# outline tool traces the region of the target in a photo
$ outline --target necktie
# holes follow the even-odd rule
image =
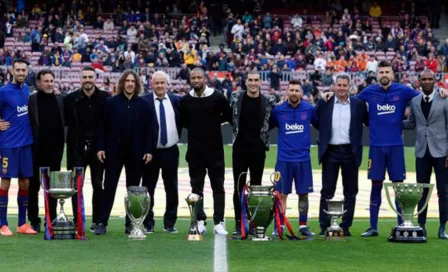
[[[429,96],[426,96],[425,98],[425,102],[428,103],[429,103],[429,98],[430,100]]]
[[[160,132],[161,142],[162,146],[165,146],[167,143],[167,128],[166,121],[165,110],[163,104],[163,99],[165,98],[157,98],[157,101],[158,99],[160,103],[159,104],[160,122]]]

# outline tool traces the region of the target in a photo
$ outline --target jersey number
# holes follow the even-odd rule
[[[7,169],[8,167],[8,158],[3,158],[2,163],[2,165],[3,169]]]
[[[371,168],[372,161],[370,158],[367,162],[367,169],[370,170]]]

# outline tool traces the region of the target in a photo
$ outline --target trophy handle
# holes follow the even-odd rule
[[[383,185],[385,189],[386,195],[386,197],[390,206],[391,209],[397,214],[402,217],[403,217],[403,215],[397,211],[391,200],[388,188],[390,187],[394,187],[395,188],[394,184],[392,183],[384,183]]]
[[[40,167],[39,170],[39,178],[40,184],[44,191],[48,193],[48,186],[50,177],[49,172],[50,174],[50,167]],[[43,175],[45,175],[45,178],[43,178]],[[45,184],[43,183],[44,181],[45,183]]]
[[[240,174],[238,178],[237,185],[238,191],[237,189],[239,199],[241,198],[241,194],[239,188],[240,188],[240,184],[241,178],[243,175],[247,175],[247,172],[244,172],[240,173]],[[247,181],[245,185],[249,184],[250,186],[250,181]]]
[[[429,190],[428,195],[427,195],[425,203],[421,209],[415,214],[412,216],[416,216],[423,212],[427,206],[431,197],[433,191],[434,185],[435,184],[422,184],[423,189],[424,188],[428,188]]]
[[[276,171],[270,175],[270,179],[271,183],[275,186],[281,179],[281,173],[278,171]]]

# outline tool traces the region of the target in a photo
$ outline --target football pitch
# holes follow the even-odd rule
[[[115,218],[111,220],[107,235],[98,237],[89,233],[87,241],[44,241],[42,234],[30,237],[26,236],[0,237],[0,259],[1,271],[43,271],[47,272],[58,271],[182,271],[190,272],[211,271],[361,271],[400,271],[446,271],[447,242],[436,238],[437,222],[433,221],[428,223],[428,244],[396,244],[385,241],[390,229],[394,224],[394,220],[384,219],[379,223],[380,237],[361,238],[360,234],[364,231],[368,223],[364,220],[355,221],[351,236],[344,242],[329,242],[318,236],[313,240],[294,241],[277,239],[266,242],[242,241],[223,238],[224,247],[217,247],[210,225],[203,241],[185,241],[188,221],[182,220],[177,223],[179,234],[170,234],[162,232],[159,218],[156,223],[156,232],[148,235],[146,241],[129,241],[124,233],[123,218]],[[227,220],[227,230],[233,229],[233,220]],[[313,230],[317,230],[317,222],[313,221],[309,224]],[[272,231],[272,226],[268,231],[269,237]]]
[[[155,234],[148,234],[146,241],[129,241],[124,232],[124,214],[125,176],[121,175],[111,219],[106,236],[96,236],[89,232],[86,241],[44,241],[42,233],[36,236],[15,235],[11,237],[0,237],[0,271],[134,271],[138,270],[151,271],[324,271],[446,271],[445,257],[448,252],[447,242],[436,238],[438,223],[437,194],[433,193],[429,208],[428,243],[424,244],[396,244],[387,242],[387,237],[396,221],[383,192],[383,203],[381,207],[379,227],[380,237],[363,238],[359,235],[369,227],[368,215],[370,186],[366,171],[368,148],[364,148],[364,157],[359,176],[360,188],[357,199],[354,224],[351,229],[352,235],[344,242],[329,242],[320,237],[309,240],[294,241],[274,239],[268,242],[261,242],[233,240],[228,237],[216,239],[212,232],[212,222],[213,204],[210,185],[207,178],[204,190],[204,204],[209,224],[203,241],[198,242],[186,241],[186,235],[189,227],[188,210],[184,199],[191,191],[185,158],[186,146],[180,144],[179,189],[179,217],[176,227],[180,233],[174,234],[164,233],[162,216],[165,208],[165,201],[163,183],[159,182],[157,187],[154,211],[156,215]],[[310,196],[309,226],[313,232],[320,232],[317,220],[321,183],[320,174],[320,166],[317,162],[317,148],[312,146],[311,151],[315,189]],[[226,228],[230,234],[234,227],[232,195],[233,185],[231,146],[225,146],[226,166],[225,182],[226,198]],[[407,182],[415,183],[415,157],[413,148],[405,148],[405,155],[408,174]],[[11,185],[9,206],[11,229],[15,234],[17,205],[15,199],[17,189],[15,183]],[[267,155],[263,183],[269,184],[269,177],[275,165],[276,153],[276,146],[272,146]],[[294,229],[297,233],[297,196],[291,195],[288,201],[287,214]],[[86,175],[84,192],[87,216],[91,214],[91,195],[90,176]],[[66,214],[71,218],[71,210],[69,200],[65,207]],[[336,196],[341,197],[342,188],[339,182]],[[43,201],[40,197],[41,214],[43,214]],[[87,230],[90,226],[91,219],[86,220]],[[266,235],[271,236],[272,223]]]

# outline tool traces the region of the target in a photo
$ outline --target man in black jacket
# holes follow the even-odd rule
[[[113,206],[116,192],[120,176],[123,166],[125,167],[126,177],[126,186],[139,186],[142,175],[143,169],[152,159],[153,143],[152,119],[148,101],[138,96],[142,91],[142,84],[137,74],[132,69],[124,72],[120,79],[118,84],[117,95],[107,100],[104,109],[104,116],[100,126],[98,138],[98,148],[97,157],[105,166],[104,198],[101,204],[101,214],[95,232],[96,235],[104,235]],[[126,216],[126,228],[125,233],[130,233],[132,227],[129,218]]]
[[[101,91],[95,86],[95,81],[96,77],[95,70],[91,67],[87,66],[82,69],[80,76],[82,85],[81,89],[67,95],[64,100],[64,105],[66,125],[68,127],[67,136],[67,168],[71,169],[74,167],[89,167],[93,189],[92,204],[92,225],[90,229],[93,232],[99,218],[99,209],[101,204],[103,192],[103,182],[104,166],[99,161],[96,156],[98,135],[97,132],[101,119],[105,102],[110,96],[107,92]],[[77,197],[76,193],[72,199],[74,213],[76,216],[77,204]]]
[[[34,176],[30,179],[29,192],[28,217],[32,227],[36,232],[40,232],[41,228],[41,219],[39,215],[38,197],[40,188],[40,176],[39,167],[50,167],[50,171],[60,171],[64,145],[64,124],[63,97],[55,95],[54,90],[54,75],[52,71],[45,69],[38,72],[36,76],[38,92],[30,96],[29,106],[30,112],[30,121],[34,140],[33,149],[33,160]],[[56,210],[57,204],[56,199],[51,198],[49,201],[50,207],[50,220],[56,219]]]

